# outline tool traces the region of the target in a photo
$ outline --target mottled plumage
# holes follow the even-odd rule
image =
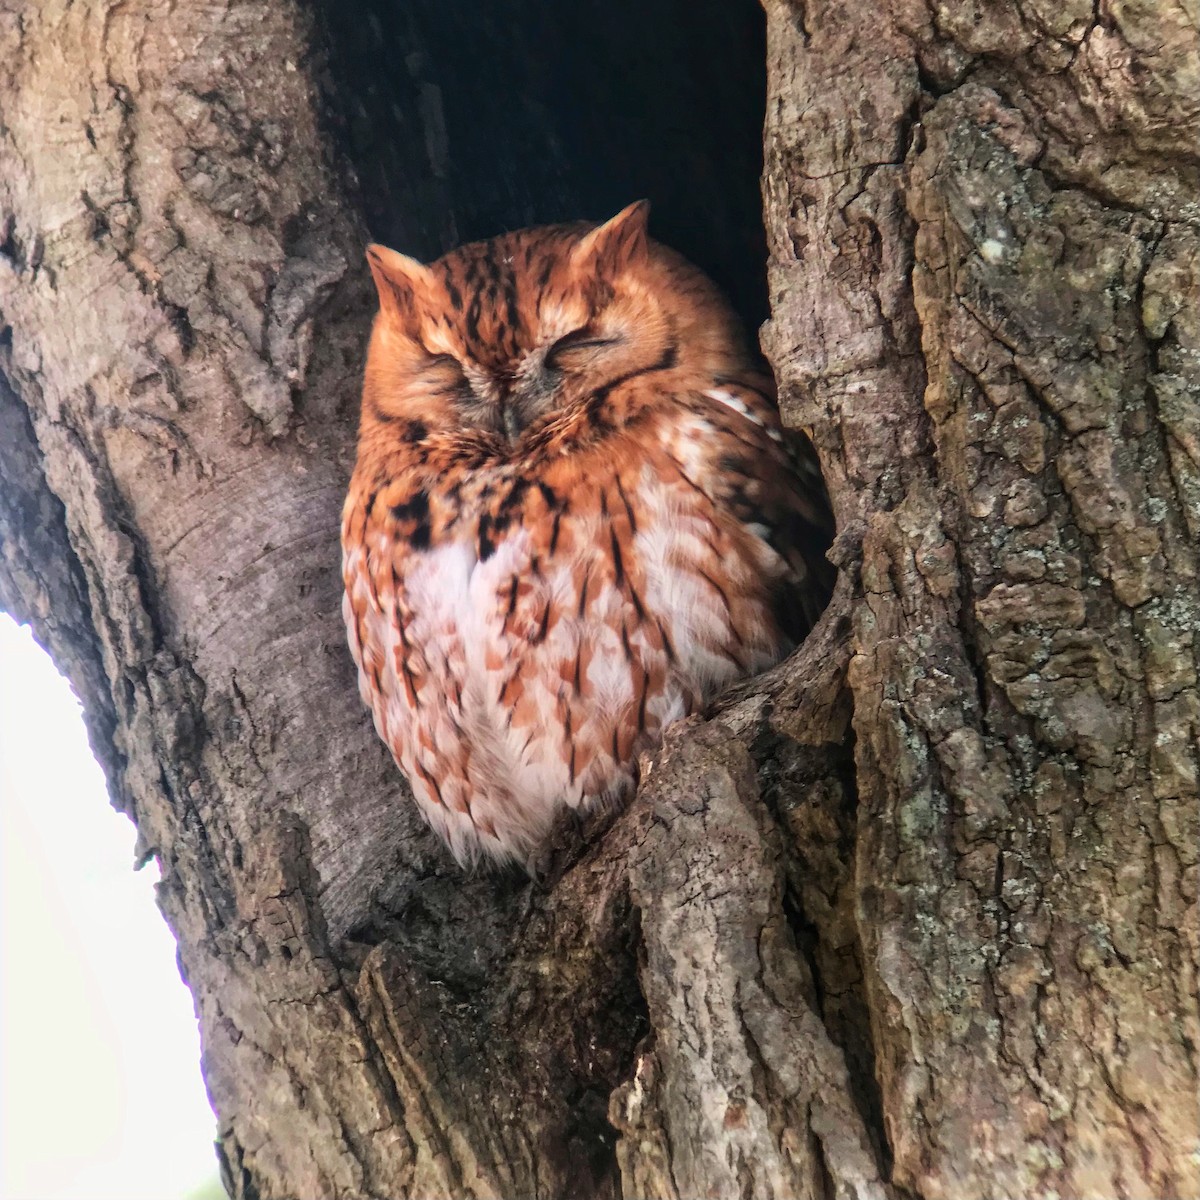
[[[656,746],[666,725],[699,707],[730,683],[773,664],[804,634],[827,595],[829,518],[822,494],[798,477],[780,430],[771,381],[746,349],[736,319],[710,281],[683,259],[645,237],[647,206],[638,203],[603,225],[536,228],[461,247],[428,267],[378,246],[367,252],[381,300],[366,366],[359,448],[343,519],[344,612],[362,694],[427,819],[462,863],[486,854],[526,862],[562,808],[617,802],[632,793],[639,753]]]

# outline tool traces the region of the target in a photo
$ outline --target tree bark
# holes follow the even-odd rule
[[[235,1197],[1182,1197],[1198,1195],[1196,898],[1200,493],[1200,47],[1182,6],[767,2],[765,215],[771,318],[763,333],[787,422],[812,429],[838,516],[838,589],[822,622],[794,657],[671,733],[627,812],[562,834],[543,881],[460,873],[427,833],[359,703],[338,614],[337,518],[352,459],[359,368],[371,307],[360,252],[368,231],[424,255],[501,227],[616,210],[614,184],[668,195],[662,235],[715,273],[756,317],[758,220],[738,198],[762,161],[744,119],[764,55],[755,11],[677,3],[491,7],[469,21],[428,4],[343,3],[0,0],[0,605],[31,621],[79,692],[112,795],[162,869],[160,900],[196,1002],[227,1187]]]

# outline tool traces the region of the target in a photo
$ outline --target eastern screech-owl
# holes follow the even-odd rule
[[[569,225],[536,228],[461,247],[428,266],[377,245],[367,250],[380,301],[366,364],[358,457],[343,515],[344,615],[364,699],[428,821],[462,863],[486,855],[527,862],[561,809],[619,802],[634,788],[639,753],[658,745],[665,727],[699,707],[734,680],[774,664],[806,633],[828,594],[828,515],[815,466],[803,480],[784,445],[771,382],[746,347],[737,320],[712,283],[681,257],[646,238],[647,204],[638,202],[601,226]]]

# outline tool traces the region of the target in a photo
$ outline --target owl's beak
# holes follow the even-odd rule
[[[505,435],[511,443],[515,443],[519,438],[522,432],[514,406],[505,401],[501,407],[502,422]]]
[[[519,406],[514,395],[515,381],[510,371],[496,374],[494,379],[498,394],[499,422],[503,433],[510,444],[518,440],[522,432],[522,428],[519,418]]]

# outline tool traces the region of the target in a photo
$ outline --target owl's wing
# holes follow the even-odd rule
[[[781,630],[795,645],[802,640],[828,603],[836,572],[825,556],[834,534],[833,516],[816,455],[808,438],[798,430],[783,430],[769,385],[758,381],[725,380],[697,397],[706,423],[714,426],[714,436],[702,440],[708,462],[699,481],[717,503],[770,546],[788,566],[785,575],[779,581],[771,601]]]

